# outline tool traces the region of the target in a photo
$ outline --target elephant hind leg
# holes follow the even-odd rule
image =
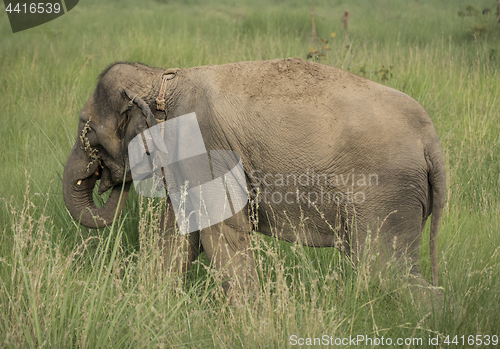
[[[220,270],[224,280],[222,285],[226,294],[231,301],[244,300],[247,296],[252,294],[258,287],[258,275],[256,269],[251,243],[250,226],[242,211],[241,210],[238,214],[223,222],[204,229],[200,233],[201,241],[204,249],[213,267]]]
[[[361,260],[365,259],[372,273],[389,269],[399,274],[410,272],[416,276],[421,276],[419,270],[419,254],[420,246],[422,214],[420,205],[415,205],[415,207],[407,206],[401,206],[397,209],[383,217],[375,217],[371,216],[368,220],[365,216],[361,215],[364,219],[354,220],[354,224],[350,224],[350,240],[351,254],[354,262],[358,264]]]

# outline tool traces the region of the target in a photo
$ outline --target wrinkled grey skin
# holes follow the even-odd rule
[[[219,224],[185,236],[174,234],[175,217],[169,205],[163,216],[160,231],[168,268],[184,272],[201,251],[205,251],[215,267],[223,268],[230,280],[224,283],[225,288],[256,287],[257,276],[250,244],[250,231],[255,230],[288,241],[316,247],[337,247],[350,256],[356,264],[367,251],[371,253],[374,269],[383,268],[391,260],[412,270],[422,284],[426,284],[419,272],[418,265],[420,236],[425,223],[431,212],[431,259],[433,283],[437,286],[437,239],[445,195],[445,178],[444,163],[437,135],[429,117],[418,103],[403,93],[332,67],[296,59],[286,59],[199,67],[180,70],[167,84],[166,102],[167,120],[195,111],[207,149],[231,150],[241,155],[249,189],[282,193],[321,191],[318,183],[301,186],[295,184],[267,186],[256,179],[267,175],[299,175],[312,171],[322,175],[377,174],[378,184],[361,188],[365,198],[362,203],[324,201],[312,205],[302,198],[275,203],[269,198],[252,204],[233,217]],[[102,227],[111,223],[116,212],[121,210],[132,179],[127,158],[127,146],[131,139],[149,126],[143,112],[135,105],[127,107],[130,100],[124,93],[124,88],[137,94],[159,121],[165,120],[165,112],[157,110],[156,101],[164,71],[142,65],[121,63],[114,65],[100,75],[97,88],[81,112],[77,140],[66,163],[63,179],[64,199],[70,214],[88,228]],[[110,198],[102,208],[96,208],[91,197],[97,178],[101,178],[100,194],[113,187]],[[97,160],[92,163],[88,148],[85,152],[80,137],[87,122],[90,128],[86,136]],[[353,183],[340,183],[334,186],[322,186],[323,191],[348,193]],[[124,177],[127,184],[121,202],[120,193]]]

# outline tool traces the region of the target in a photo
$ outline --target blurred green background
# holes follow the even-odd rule
[[[390,335],[474,335],[499,334],[500,304],[500,135],[500,25],[496,18],[495,0],[378,0],[330,1],[316,0],[314,17],[318,38],[311,37],[311,1],[247,0],[236,1],[216,0],[81,1],[71,12],[49,23],[13,35],[6,15],[0,15],[0,193],[0,272],[1,282],[0,328],[7,347],[37,346],[114,346],[113,325],[128,343],[140,343],[146,336],[150,345],[224,346],[235,347],[285,345],[292,330],[313,336],[319,333],[375,333],[384,327]],[[92,288],[103,304],[111,304],[119,292],[100,289],[100,274],[93,274],[97,262],[80,274],[74,273],[75,253],[88,238],[103,242],[113,234],[109,229],[98,232],[79,227],[68,215],[62,199],[61,179],[65,161],[75,140],[79,113],[95,87],[98,74],[115,61],[141,62],[152,66],[184,68],[201,65],[288,57],[299,57],[348,70],[409,94],[427,110],[439,134],[446,164],[448,190],[439,244],[440,284],[444,286],[448,307],[432,317],[433,323],[420,322],[410,307],[393,305],[384,293],[371,303],[373,289],[359,287],[356,274],[340,274],[341,281],[328,279],[332,259],[343,263],[341,255],[331,249],[303,249],[304,260],[293,256],[294,246],[281,242],[277,260],[269,251],[263,257],[268,266],[277,261],[285,263],[284,273],[294,276],[281,281],[290,287],[288,295],[270,291],[272,301],[284,301],[291,309],[262,313],[255,318],[233,314],[214,297],[202,314],[193,315],[204,293],[194,286],[197,297],[179,298],[142,311],[141,322],[160,326],[150,333],[139,326],[126,338],[129,318],[139,305],[130,303],[137,289],[132,286],[123,291],[122,311],[106,317],[93,307],[97,320],[91,325],[83,319],[91,316],[82,295]],[[138,263],[141,246],[141,205],[138,195],[130,195],[125,209],[119,237],[108,241],[119,244],[121,263]],[[46,240],[46,265],[64,263],[59,254],[71,261],[63,279],[54,282],[68,298],[74,297],[85,310],[65,310],[51,303],[50,269],[35,269],[40,262],[29,250]],[[320,287],[327,302],[311,306],[316,283],[327,284],[338,291],[331,293]],[[429,281],[428,228],[422,241],[421,268]],[[292,280],[304,280],[297,276],[296,264],[308,270],[307,287],[294,289]],[[208,274],[201,266],[189,277],[193,285],[201,284]],[[92,262],[103,245],[97,242],[81,253]],[[278,283],[280,272],[264,268],[262,276]],[[180,330],[178,335],[156,323],[166,319]],[[103,329],[110,332],[93,343],[89,338]],[[340,19],[346,10],[350,12],[347,32]],[[69,327],[69,339],[57,342],[57,333],[62,334]],[[311,324],[320,314],[326,315],[324,324]],[[222,334],[221,325],[234,329],[234,334]],[[142,294],[156,297],[153,285]],[[339,292],[346,285],[360,292]],[[30,280],[40,280],[38,294]],[[77,287],[78,282],[86,284],[85,292]],[[187,321],[192,330],[182,331]],[[125,280],[121,273],[114,280]]]

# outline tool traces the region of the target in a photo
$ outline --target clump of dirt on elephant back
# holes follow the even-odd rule
[[[330,66],[317,64],[297,58],[287,58],[268,61],[254,62],[243,62],[219,66],[218,68],[225,71],[221,71],[221,76],[224,76],[219,86],[222,92],[233,92],[240,90],[255,100],[276,100],[277,98],[291,100],[319,97],[326,92],[319,82],[326,80],[332,88],[346,89],[342,84],[343,81],[349,81],[361,89],[366,87],[366,79],[357,76]]]

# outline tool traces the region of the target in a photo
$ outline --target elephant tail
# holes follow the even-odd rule
[[[438,241],[439,229],[442,216],[445,198],[446,186],[446,179],[444,163],[444,160],[437,137],[431,149],[426,156],[426,160],[428,167],[428,180],[430,185],[431,199],[431,204],[430,211],[432,212],[430,234],[430,255],[433,286],[438,286]]]

